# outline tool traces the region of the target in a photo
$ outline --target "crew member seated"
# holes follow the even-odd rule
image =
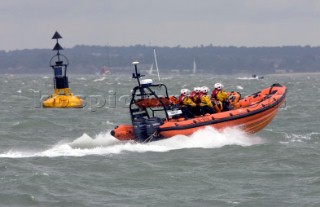
[[[194,91],[191,92],[190,97],[196,105],[196,107],[193,107],[194,113],[196,115],[200,115],[201,113],[200,109],[201,97],[202,93],[201,91],[201,87],[194,87]]]
[[[179,96],[179,100],[180,108],[185,119],[192,118],[194,118],[193,107],[196,107],[196,105],[189,96],[190,94],[190,90],[188,89],[181,89],[181,95]]]
[[[207,94],[209,90],[209,88],[205,86],[204,86],[200,88],[202,89],[201,90],[202,94],[200,100],[201,100],[200,105],[201,114],[204,115],[207,113],[212,114],[214,113],[213,106],[213,105],[208,95]]]
[[[222,104],[222,111],[228,111],[229,109],[229,104],[228,97],[227,93],[223,90],[224,86],[220,83],[217,83],[213,86],[215,87],[213,91],[212,92],[211,97],[211,101],[214,102],[218,102],[217,104],[219,104],[219,102]]]

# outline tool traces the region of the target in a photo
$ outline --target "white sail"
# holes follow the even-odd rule
[[[157,71],[159,82],[160,80],[159,70],[157,62],[156,52],[154,48],[154,55],[155,63]]]
[[[193,64],[193,74],[196,74],[196,61],[194,59]]]
[[[152,75],[153,73],[153,64],[152,64],[149,71],[149,75]]]

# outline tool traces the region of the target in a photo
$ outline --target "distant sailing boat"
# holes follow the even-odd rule
[[[194,59],[193,64],[193,74],[196,74],[196,61]]]
[[[152,75],[153,73],[153,64],[152,64],[149,71],[149,75]]]
[[[154,50],[154,58],[156,69],[157,69],[157,73],[159,81],[160,81],[160,77],[159,70],[157,62],[157,58],[155,48]],[[152,65],[152,70],[153,68],[153,63]]]
[[[110,70],[108,70],[108,67],[104,66],[100,69],[99,75],[102,76],[106,76],[110,74]]]

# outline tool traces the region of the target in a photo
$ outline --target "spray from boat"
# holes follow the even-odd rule
[[[234,128],[227,128],[220,132],[211,127],[207,127],[200,130],[189,136],[177,135],[171,138],[149,143],[138,143],[134,141],[124,142],[118,140],[110,135],[110,131],[98,134],[94,137],[84,134],[81,136],[70,142],[60,142],[48,149],[37,152],[31,152],[27,150],[15,150],[13,149],[7,152],[0,153],[0,157],[11,158],[47,157],[78,157],[94,155],[102,156],[126,153],[138,153],[157,152],[161,153],[175,150],[179,150],[193,148],[211,149],[220,148],[229,145],[235,145],[245,147],[264,143],[265,141],[261,138],[255,135],[249,135],[238,129]]]

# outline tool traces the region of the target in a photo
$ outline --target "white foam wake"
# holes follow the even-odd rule
[[[85,134],[69,143],[59,143],[49,149],[38,152],[24,152],[11,150],[8,152],[0,154],[0,157],[20,158],[27,157],[48,157],[71,156],[79,157],[89,155],[102,155],[117,154],[129,152],[135,152],[139,153],[150,152],[165,152],[175,150],[190,148],[220,148],[227,145],[232,145],[249,146],[263,143],[262,139],[256,136],[250,135],[250,136],[239,130],[232,128],[228,128],[221,132],[218,131],[210,127],[203,128],[205,129],[200,130],[189,136],[177,135],[171,138],[154,142],[147,143],[125,142],[120,141],[111,136],[109,132],[102,133],[93,138]]]
[[[102,78],[95,79],[94,82],[97,82],[102,81],[106,79],[106,77],[100,77]]]

